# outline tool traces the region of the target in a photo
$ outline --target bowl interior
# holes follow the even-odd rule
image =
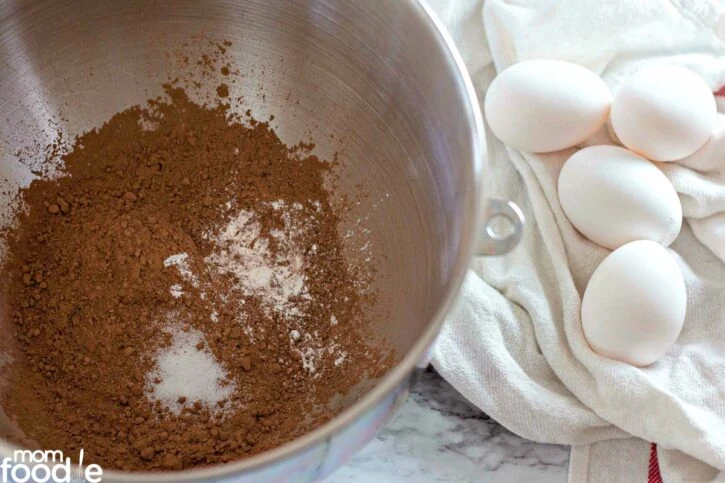
[[[163,94],[162,84],[196,67],[182,59],[201,55],[211,41],[231,41],[225,54],[240,71],[229,84],[231,97],[244,99],[234,107],[263,120],[274,114],[273,127],[285,143],[312,141],[320,158],[339,161],[337,191],[366,194],[344,220],[348,255],[359,258],[363,245],[374,253],[375,283],[379,293],[373,317],[377,332],[394,345],[400,356],[407,354],[435,319],[465,267],[475,219],[481,161],[473,113],[466,86],[448,49],[418,3],[411,0],[380,2],[340,2],[332,0],[216,0],[211,1],[81,0],[70,2],[40,1],[5,1],[0,8],[0,123],[0,181],[0,222],[11,223],[16,207],[12,202],[17,190],[31,182],[34,172],[47,170],[40,147],[56,142],[61,131],[65,141],[104,122],[116,112]],[[209,76],[189,94],[202,101],[213,97],[222,75]]]

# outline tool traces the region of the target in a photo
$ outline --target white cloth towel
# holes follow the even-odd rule
[[[714,481],[725,476],[725,262],[725,156],[725,140],[720,135],[694,157],[677,164],[661,165],[681,196],[687,222],[672,248],[685,278],[688,292],[688,313],[683,332],[666,357],[643,370],[601,357],[591,351],[583,336],[580,321],[581,296],[591,274],[609,252],[582,237],[566,219],[559,204],[556,189],[559,169],[575,149],[544,155],[527,154],[507,149],[488,132],[488,196],[512,199],[522,208],[528,220],[521,246],[506,257],[476,259],[464,283],[459,301],[444,327],[434,351],[433,366],[465,396],[511,430],[532,440],[577,445],[572,453],[570,482],[643,481],[639,476],[648,463],[650,441],[657,443],[664,481]],[[725,83],[725,11],[719,2],[704,0],[485,0],[428,0],[451,32],[470,70],[481,101],[496,71],[523,59],[552,58],[575,62],[599,73],[614,91],[623,78],[644,66],[658,63],[686,65],[701,75],[715,91]]]

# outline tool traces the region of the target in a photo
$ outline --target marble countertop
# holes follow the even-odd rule
[[[490,482],[497,483],[522,482],[566,483],[569,452],[567,447],[530,442],[512,434],[469,403],[433,371],[427,371],[418,382],[412,394],[400,412],[377,437],[345,466],[326,479],[324,483],[393,483],[404,482],[427,483],[458,482]]]

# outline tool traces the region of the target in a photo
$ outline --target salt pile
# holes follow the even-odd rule
[[[155,357],[156,369],[146,375],[147,396],[152,400],[158,400],[175,414],[179,414],[184,406],[179,400],[192,404],[197,401],[211,410],[218,408],[217,403],[230,398],[235,389],[234,384],[228,381],[226,372],[208,349],[197,349],[203,342],[203,333],[192,329],[185,331],[176,326],[166,330],[172,335],[172,345],[159,350]]]

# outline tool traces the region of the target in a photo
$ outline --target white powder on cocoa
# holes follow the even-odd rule
[[[270,240],[261,235],[261,224],[256,214],[250,211],[240,210],[218,233],[206,235],[217,247],[212,254],[205,258],[205,262],[220,274],[233,274],[238,281],[238,289],[246,295],[258,297],[267,308],[286,317],[294,317],[302,314],[297,300],[310,300],[306,285],[304,252],[297,242],[304,229],[304,225],[287,211],[282,216],[284,230],[271,230],[269,235],[276,243],[277,248],[273,253],[270,249]],[[278,210],[290,208],[284,201],[279,200],[271,203],[273,209]],[[290,210],[297,211],[302,210],[302,204],[294,203]]]
[[[305,248],[300,244],[305,228],[304,207],[300,202],[288,203],[280,199],[266,205],[281,214],[283,229],[271,229],[268,235],[263,235],[259,216],[253,211],[241,210],[229,219],[226,225],[206,233],[204,239],[211,241],[214,247],[212,253],[204,259],[205,273],[210,276],[220,276],[233,275],[238,282],[235,289],[260,300],[265,308],[282,316],[290,325],[290,342],[300,357],[303,368],[315,377],[319,377],[318,367],[320,359],[325,356],[335,356],[334,365],[341,366],[348,356],[337,343],[324,345],[316,333],[305,333],[295,320],[304,313],[304,304],[311,300],[306,284],[305,267]],[[191,270],[189,256],[186,252],[169,256],[164,262],[164,267],[176,267],[184,280],[196,287],[200,285],[198,276]],[[254,343],[253,329],[247,324],[244,309],[240,304],[238,315],[239,322],[250,341]],[[173,297],[183,296],[182,287],[177,284],[169,288]],[[168,395],[171,401],[179,398],[178,391],[162,388]],[[189,334],[179,336],[183,344],[191,341]],[[308,255],[317,256],[316,246],[311,246]],[[218,313],[214,311],[209,315],[212,321],[218,321]],[[330,318],[330,325],[338,325],[337,319],[333,314]],[[204,364],[199,360],[200,367],[210,370],[209,361]],[[179,379],[173,379],[175,388],[180,385]],[[319,211],[319,202],[312,203]],[[269,248],[273,240],[275,251]],[[175,348],[173,353],[178,354],[180,349]],[[183,360],[190,361],[188,353]],[[206,357],[197,353],[194,357]],[[199,340],[194,340],[193,347]]]
[[[335,355],[334,365],[337,367],[341,366],[344,362],[348,355],[346,351],[342,350],[341,345],[334,343],[327,346],[317,346],[313,343],[309,345],[294,350],[301,356],[303,368],[309,373],[318,376],[317,371],[317,367],[321,358],[326,355]]]
[[[164,267],[168,268],[173,266],[177,268],[183,279],[190,283],[195,287],[199,287],[199,281],[196,275],[192,271],[189,265],[189,255],[186,253],[178,253],[180,254],[175,254],[168,257],[164,260]]]
[[[183,294],[183,287],[179,284],[172,284],[170,288],[170,292],[172,296],[172,297],[177,298],[181,297]]]
[[[228,380],[226,372],[208,349],[196,347],[204,340],[202,332],[191,329],[185,331],[176,325],[166,330],[172,335],[172,345],[159,350],[155,356],[155,369],[146,375],[146,393],[148,398],[154,401],[158,400],[175,414],[179,414],[185,404],[192,404],[198,401],[213,412],[219,409],[218,403],[231,397],[235,389],[234,383]],[[187,399],[183,405],[180,401],[181,397]]]

